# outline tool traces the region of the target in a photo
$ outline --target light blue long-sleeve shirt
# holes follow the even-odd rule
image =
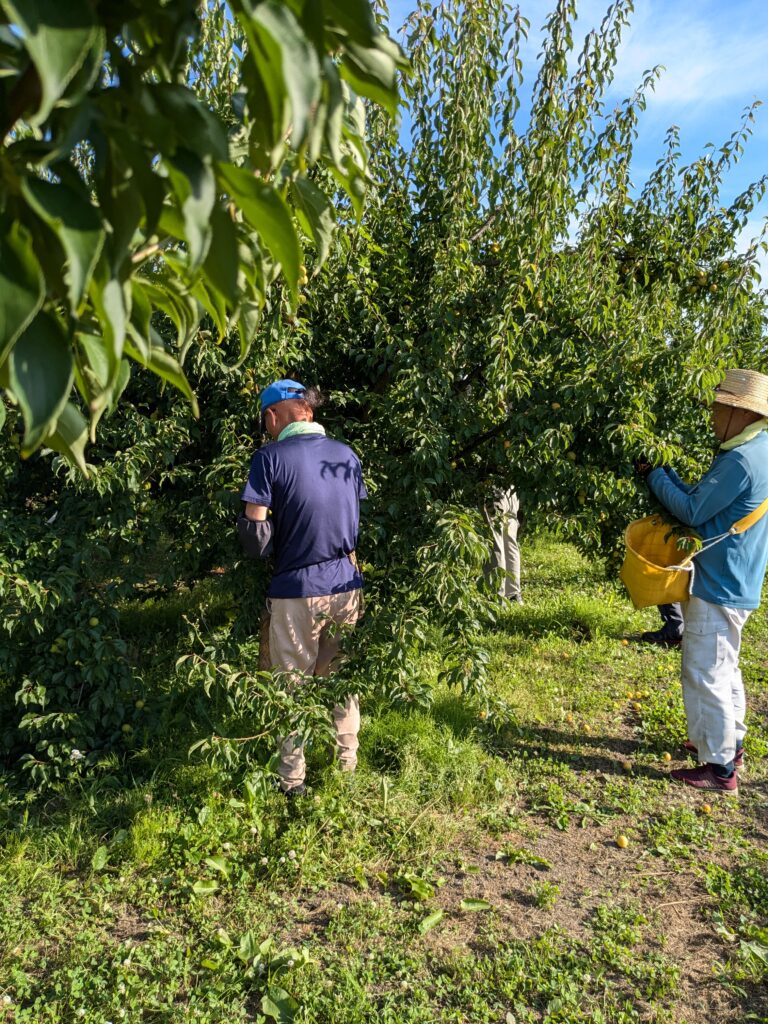
[[[674,471],[668,468],[653,470],[648,477],[648,485],[661,503],[681,522],[696,529],[704,541],[725,533],[739,520],[757,508],[768,495],[768,431],[763,431],[753,439],[729,451],[718,454],[707,474],[696,485],[686,485]],[[729,536],[695,558],[695,571],[692,592],[695,596],[714,604],[744,609],[758,608],[768,557],[768,513],[743,534]]]

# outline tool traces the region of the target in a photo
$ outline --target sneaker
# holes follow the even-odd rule
[[[307,786],[303,783],[287,790],[280,789],[283,796],[289,801],[307,795]]]
[[[712,790],[721,792],[728,795],[738,795],[738,778],[735,770],[729,778],[722,778],[715,773],[712,765],[704,764],[694,768],[673,770],[669,775],[673,780],[700,790]]]
[[[665,626],[655,631],[647,631],[641,634],[640,641],[663,647],[671,648],[681,646],[682,642],[682,634],[670,632]]]
[[[744,747],[738,747],[734,759],[734,768],[737,770],[744,770]],[[694,743],[687,741],[682,744],[684,750],[691,754],[694,758],[698,758],[698,749]]]

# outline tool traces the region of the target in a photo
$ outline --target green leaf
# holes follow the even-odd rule
[[[76,188],[64,183],[55,184],[34,178],[26,178],[22,184],[22,191],[32,209],[57,235],[64,249],[67,259],[68,278],[67,285],[71,312],[75,314],[81,303],[104,243],[104,234],[98,212],[90,202],[84,186]]]
[[[332,166],[331,171],[334,178],[349,196],[356,218],[361,219],[367,184],[367,180],[364,174],[350,156],[346,156],[343,161],[342,170]]]
[[[424,918],[418,925],[418,930],[421,935],[425,934],[437,925],[444,918],[444,912],[442,909],[438,909]]]
[[[221,340],[227,333],[228,323],[226,307],[223,297],[215,289],[206,287],[206,283],[199,278],[190,291],[191,295],[210,316],[217,333],[217,341]],[[181,352],[182,360],[186,355],[186,348]]]
[[[110,139],[103,159],[97,166],[99,172],[96,176],[95,181],[101,213],[110,226],[109,250],[113,272],[118,271],[124,262],[131,257],[130,246],[144,214],[151,179],[155,177],[144,170],[144,180],[139,180],[140,176],[128,161],[128,154],[123,150],[124,139]],[[154,229],[154,224],[148,224],[149,233]]]
[[[15,341],[32,320],[42,305],[44,294],[44,281],[42,272],[34,253],[30,234],[23,225],[14,222],[6,235],[0,238],[0,366],[4,363]]]
[[[190,89],[176,84],[161,83],[146,86],[142,100],[143,106],[155,131],[155,140],[162,152],[172,153],[177,145],[193,151],[199,156],[224,161],[228,159],[228,141],[225,127],[218,117],[200,101]]]
[[[246,358],[253,344],[261,320],[264,302],[245,300],[241,307],[237,325],[240,344],[239,358],[236,366],[240,365]]]
[[[141,304],[142,316],[133,322],[133,326],[138,329],[132,332],[132,339],[147,356],[151,328],[147,320],[146,326],[141,322],[146,311],[147,300],[155,308],[162,310],[172,321],[177,331],[177,344],[180,351],[185,353],[199,326],[200,310],[194,297],[177,289],[181,289],[180,278],[184,275],[186,268],[183,262],[166,254],[166,264],[173,273],[168,279],[152,282],[142,278],[140,285],[135,277],[132,283],[134,294],[142,293]]]
[[[109,854],[108,849],[105,845],[101,845],[93,854],[91,863],[93,870],[98,872],[103,870],[107,864],[109,859]]]
[[[309,237],[313,239],[318,255],[318,265],[322,265],[326,260],[336,225],[335,212],[332,204],[324,192],[308,179],[299,177],[293,184],[292,188],[295,204],[295,211],[300,224]]]
[[[337,66],[331,58],[327,56],[323,60],[324,83],[326,106],[324,130],[325,142],[334,165],[339,170],[343,169],[344,154],[341,146],[343,135],[345,103],[343,89]]]
[[[180,364],[161,344],[156,344],[151,338],[148,353],[145,354],[136,342],[136,334],[133,326],[129,325],[130,337],[126,339],[125,351],[128,356],[147,368],[163,379],[167,380],[186,396],[190,402],[195,416],[199,416],[199,410],[196,398]]]
[[[240,941],[237,955],[243,962],[249,962],[255,959],[259,954],[259,944],[254,933],[249,930],[242,935]]]
[[[277,262],[281,265],[295,303],[297,296],[297,284],[302,258],[302,252],[288,206],[275,189],[258,180],[248,171],[229,164],[220,164],[218,170],[221,187],[226,190],[241,209],[245,218],[259,234]]]
[[[349,42],[342,58],[340,71],[342,76],[358,94],[374,101],[386,109],[393,118],[397,116],[398,102],[397,79],[397,68],[401,58],[400,50],[396,43],[382,35],[376,47],[365,47]]]
[[[201,158],[189,150],[179,149],[173,158],[167,161],[170,180],[182,211],[184,222],[184,237],[187,243],[189,258],[189,269],[194,272],[206,257],[211,239],[210,217],[216,201],[216,181],[209,160]]]
[[[401,888],[406,892],[420,900],[429,900],[434,894],[434,887],[428,882],[413,872],[406,872],[398,877],[398,882]]]
[[[130,374],[130,368],[127,360],[122,360],[116,377],[112,372],[103,338],[83,333],[77,333],[78,357],[75,362],[75,381],[81,395],[86,402],[91,415],[90,428],[90,439],[95,442],[95,429],[100,419],[108,407],[113,409],[117,400],[127,385]]]
[[[208,282],[224,299],[230,307],[234,307],[237,301],[238,261],[237,238],[235,226],[228,212],[216,203],[211,214],[211,224],[212,234],[209,251],[203,266],[203,270]]]
[[[112,373],[116,373],[119,363],[122,358],[126,327],[130,311],[130,296],[119,279],[112,276],[111,268],[106,258],[101,258],[96,266],[89,291],[93,305],[101,323],[106,349],[110,362]]]
[[[45,436],[51,433],[70,393],[74,376],[73,363],[67,337],[59,321],[48,312],[40,312],[16,342],[9,359],[9,377],[10,389],[21,407],[25,425],[22,453],[25,457],[36,449]]]
[[[293,14],[286,6],[267,0],[257,6],[252,17],[244,24],[251,43],[250,54],[269,94],[276,122],[284,129],[285,121],[281,109],[286,95],[290,104],[292,124],[292,145],[298,149],[304,138],[310,113],[320,94],[320,66],[316,52],[307,40]]]
[[[292,1024],[300,1007],[297,1001],[285,990],[276,986],[270,986],[261,1001],[261,1012],[266,1016],[276,1021],[280,1024]]]
[[[218,883],[214,881],[204,880],[198,880],[192,887],[193,894],[200,896],[207,896],[212,894],[218,890]]]
[[[532,853],[526,849],[511,846],[507,846],[500,849],[496,854],[495,860],[504,860],[510,864],[518,863],[550,869],[552,866],[548,860]]]
[[[464,898],[460,904],[460,910],[468,912],[480,912],[492,909],[492,904],[483,899],[471,898]]]
[[[26,119],[34,126],[41,124],[46,118],[82,65],[100,34],[92,6],[87,0],[28,0],[0,0],[0,5],[10,21],[20,28],[26,49],[39,76],[41,88],[40,102],[37,110],[27,113]]]
[[[221,855],[216,855],[216,856],[205,858],[205,864],[212,868],[214,870],[219,872],[227,878],[229,874],[228,863],[227,858]]]
[[[85,459],[85,449],[88,438],[88,425],[79,411],[71,402],[67,402],[57,421],[55,430],[43,440],[42,445],[63,454],[67,460],[79,468],[83,475],[88,476],[88,471]]]
[[[333,21],[344,30],[351,40],[364,46],[372,44],[379,35],[379,31],[370,5],[367,0],[324,0],[325,11],[329,20]]]

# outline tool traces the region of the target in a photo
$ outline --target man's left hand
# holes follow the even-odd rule
[[[649,474],[656,468],[645,455],[642,455],[633,461],[634,472],[645,481],[646,481]]]

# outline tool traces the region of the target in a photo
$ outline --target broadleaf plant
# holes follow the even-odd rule
[[[177,0],[136,0],[120,5],[107,0],[0,0],[0,129],[3,139],[0,181],[0,377],[7,401],[21,405],[26,430],[20,452],[26,456],[42,445],[53,447],[87,472],[80,416],[88,415],[92,440],[100,418],[120,401],[133,360],[177,387],[197,407],[183,365],[191,346],[200,342],[201,320],[212,319],[219,340],[231,333],[240,337],[240,359],[249,352],[265,308],[295,311],[303,263],[302,232],[317,246],[319,264],[328,255],[337,183],[358,200],[368,175],[362,97],[395,113],[398,101],[397,72],[406,66],[400,49],[380,30],[366,0],[319,5],[310,0]],[[312,171],[324,167],[333,173],[330,189]],[[169,317],[176,335],[157,329]]]

